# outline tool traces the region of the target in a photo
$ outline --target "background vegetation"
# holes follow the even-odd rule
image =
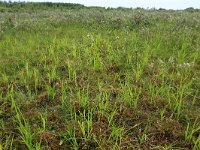
[[[200,149],[200,44],[200,11],[192,8],[182,11],[156,9],[145,10],[140,8],[134,9],[117,8],[119,9],[94,7],[87,8],[81,5],[44,3],[10,3],[0,2],[0,9],[0,130],[0,149],[37,149],[50,149],[54,150],[63,149],[110,149],[114,150],[123,149]]]

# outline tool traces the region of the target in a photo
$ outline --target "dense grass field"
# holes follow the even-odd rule
[[[2,7],[0,14],[0,150],[53,150],[84,149],[93,150],[97,149],[104,150],[170,150],[174,149],[193,150],[200,150],[200,12],[161,10],[125,9],[84,8],[74,9],[59,8],[43,9],[23,9],[12,11]]]

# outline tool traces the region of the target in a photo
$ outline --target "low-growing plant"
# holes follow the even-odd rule
[[[0,2],[0,149],[120,149],[191,149],[198,150],[200,146],[199,130],[200,126],[199,113],[200,81],[199,65],[200,55],[199,50],[200,28],[200,16],[197,10],[190,13],[186,10],[181,11],[157,9],[142,9],[87,7],[78,7],[81,5],[46,3]]]

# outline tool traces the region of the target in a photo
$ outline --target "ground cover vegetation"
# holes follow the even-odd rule
[[[152,9],[146,10],[140,8],[136,9],[87,7],[80,5],[74,5],[45,3],[41,4],[35,3],[12,3],[0,2],[0,13],[0,149],[32,150],[87,149],[125,150],[150,149],[166,150],[175,149],[196,150],[200,149],[200,12],[192,8],[181,11],[159,9],[159,10]]]

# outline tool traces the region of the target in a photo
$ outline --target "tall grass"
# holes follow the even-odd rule
[[[25,10],[18,12],[0,13],[0,120],[0,149],[101,149],[200,149],[200,120],[199,116],[200,84],[200,66],[200,51],[199,46],[200,36],[200,16],[198,12],[163,10],[124,9],[82,8],[77,11],[72,9],[40,10],[29,12]]]

